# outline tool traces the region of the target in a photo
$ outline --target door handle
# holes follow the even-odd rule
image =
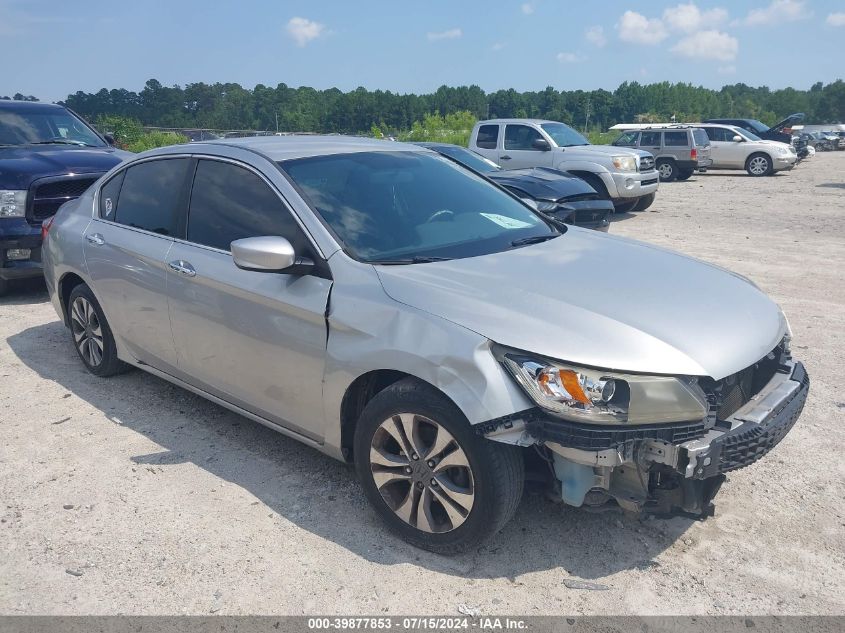
[[[102,235],[98,233],[88,234],[87,233],[86,238],[88,242],[97,245],[104,245],[105,241]]]
[[[189,277],[193,277],[196,275],[196,271],[190,263],[183,260],[177,260],[169,263],[168,265],[170,269],[178,273]]]
[[[511,160],[511,157],[507,155],[504,155],[500,157],[500,160]]]

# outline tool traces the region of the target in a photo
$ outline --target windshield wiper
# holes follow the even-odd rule
[[[411,258],[407,258],[387,260],[371,260],[367,262],[376,265],[400,265],[417,264],[451,260],[452,258],[448,257],[426,256],[415,256]]]
[[[553,233],[551,234],[532,236],[518,239],[511,242],[511,246],[515,247],[527,245],[535,244],[547,241],[554,238],[558,237],[561,233]]]
[[[79,141],[74,141],[62,139],[55,139],[51,140],[34,142],[29,143],[30,145],[53,144],[65,144],[79,146],[89,147],[93,147],[95,146]]]

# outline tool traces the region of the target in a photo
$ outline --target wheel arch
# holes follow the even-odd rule
[[[379,369],[367,372],[357,377],[347,388],[342,398],[340,415],[341,449],[344,459],[350,463],[354,458],[353,451],[355,429],[362,412],[366,406],[375,396],[399,381],[410,378],[436,391],[441,394],[460,410],[457,404],[445,392],[429,382],[418,377],[403,371],[388,369]]]
[[[73,289],[79,285],[87,283],[81,276],[74,272],[66,272],[61,277],[58,283],[58,290],[64,325],[69,325],[68,304]]]

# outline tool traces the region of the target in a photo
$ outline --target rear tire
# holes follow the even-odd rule
[[[693,175],[694,171],[692,170],[679,170],[676,177],[678,181],[685,181],[689,179]]]
[[[665,182],[669,182],[674,181],[678,173],[678,169],[674,161],[669,159],[658,159],[656,165],[658,172],[660,181]]]
[[[125,371],[129,367],[118,359],[114,337],[103,311],[92,291],[86,284],[82,283],[73,288],[68,299],[67,311],[73,345],[86,368],[91,373],[100,377],[108,377]]]
[[[774,172],[772,160],[767,154],[761,153],[752,154],[747,160],[745,167],[748,174],[753,177],[769,176]]]
[[[392,530],[412,545],[442,554],[454,554],[474,547],[500,530],[514,514],[521,498],[524,484],[524,466],[520,448],[487,440],[476,434],[461,411],[445,395],[415,378],[405,378],[378,393],[365,407],[355,429],[354,448],[355,467],[368,499],[376,511]]]
[[[647,195],[640,198],[637,203],[633,210],[633,211],[638,212],[647,210],[654,202],[656,198],[656,193],[652,193]]]

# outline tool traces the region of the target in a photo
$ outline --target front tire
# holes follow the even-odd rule
[[[100,377],[108,377],[126,370],[127,366],[117,358],[116,346],[112,332],[101,307],[90,288],[85,284],[79,284],[71,291],[67,307],[72,340],[78,355],[89,372]]]
[[[524,467],[519,448],[487,440],[477,435],[463,414],[449,399],[429,385],[411,377],[395,383],[375,396],[366,406],[356,426],[354,441],[355,466],[367,497],[377,512],[393,531],[415,546],[442,554],[455,554],[476,546],[499,531],[513,515],[520,501],[524,483]]]
[[[773,167],[772,160],[768,155],[761,153],[755,153],[748,158],[745,166],[748,174],[753,177],[769,176],[774,172]]]
[[[656,198],[656,193],[652,193],[647,195],[640,198],[637,203],[633,210],[634,211],[638,212],[647,210],[654,202]]]
[[[656,165],[659,175],[660,182],[670,182],[676,179],[678,171],[677,167],[674,161],[666,159],[658,159]]]

